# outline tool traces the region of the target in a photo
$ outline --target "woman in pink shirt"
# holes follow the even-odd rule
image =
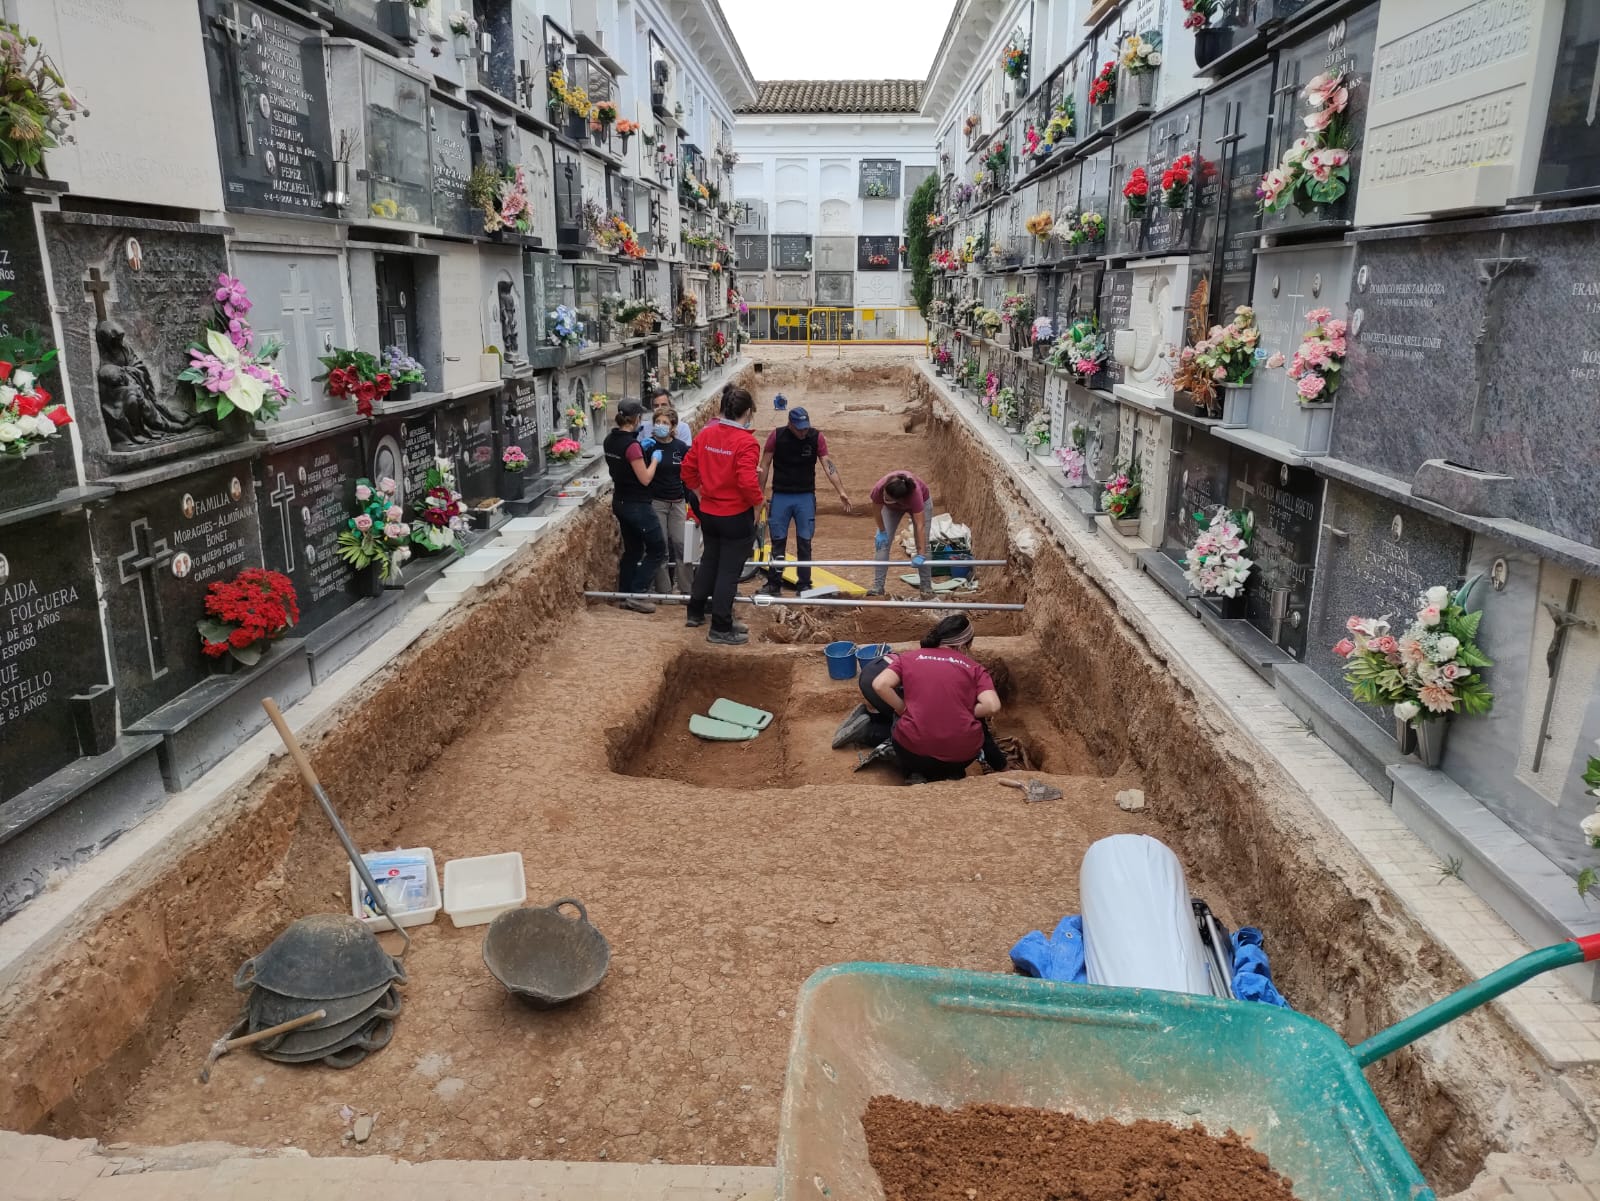
[[[932,595],[932,569],[926,564],[933,511],[930,485],[908,472],[895,470],[881,479],[871,488],[870,497],[872,504],[879,507],[879,528],[875,538],[875,557],[881,565],[875,568],[874,584],[868,596],[884,596],[893,540],[903,518],[910,516],[917,549],[913,561],[919,571],[919,583],[922,596]]]

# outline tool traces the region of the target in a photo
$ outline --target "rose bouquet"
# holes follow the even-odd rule
[[[1034,312],[1033,300],[1024,294],[1008,293],[1002,298],[1000,312],[1003,323],[1009,326],[1023,326],[1031,323]]]
[[[448,460],[436,459],[434,467],[428,469],[425,479],[426,491],[411,525],[410,540],[425,551],[436,552],[457,546],[459,534],[466,528],[466,506],[460,494],[453,490],[453,480]]]
[[[347,523],[347,528],[338,535],[337,542],[339,556],[359,571],[377,563],[380,579],[388,579],[393,570],[411,556],[408,544],[412,531],[410,525],[402,521],[403,511],[397,499],[397,482],[387,476],[376,483],[364,478],[357,481],[356,497],[360,509]]]
[[[953,356],[948,347],[941,345],[934,351],[934,360],[937,367],[942,371],[948,370],[952,366]]]
[[[519,165],[499,168],[480,163],[468,178],[467,195],[469,201],[483,213],[483,232],[492,233],[508,229],[523,234],[532,232],[533,222],[523,168]]]
[[[1104,368],[1108,355],[1107,343],[1094,320],[1076,321],[1064,331],[1047,361],[1050,366],[1067,369],[1077,375],[1085,385]]]
[[[1493,697],[1479,670],[1493,665],[1476,644],[1482,612],[1467,613],[1463,607],[1470,584],[1454,594],[1441,585],[1430,588],[1419,599],[1415,618],[1400,637],[1393,636],[1388,618],[1350,617],[1346,623],[1349,636],[1332,648],[1345,662],[1345,676],[1355,698],[1362,703],[1391,706],[1394,717],[1409,722],[1436,720],[1457,712],[1470,716],[1482,716],[1492,709]]]
[[[588,427],[588,419],[584,409],[581,405],[571,405],[564,410],[564,418],[569,428],[581,430]]]
[[[1067,431],[1068,445],[1057,447],[1055,451],[1055,458],[1062,467],[1068,486],[1077,486],[1083,482],[1086,459],[1087,430],[1081,423],[1074,421],[1069,424]]]
[[[1049,238],[1054,228],[1055,220],[1054,215],[1048,211],[1042,211],[1025,219],[1024,225],[1028,232],[1037,239],[1043,240]]]
[[[1023,138],[1022,157],[1031,158],[1037,153],[1043,144],[1043,139],[1034,125],[1030,123],[1027,127]]]
[[[580,346],[584,343],[586,327],[575,310],[565,305],[558,305],[547,317],[548,328],[547,339],[553,346]]]
[[[1332,318],[1331,309],[1320,308],[1308,312],[1307,317],[1311,323],[1287,368],[1288,375],[1297,382],[1297,393],[1302,403],[1331,402],[1341,382],[1342,365],[1347,351],[1347,322]],[[1267,367],[1275,369],[1284,365],[1283,355],[1279,352],[1267,359]]]
[[[192,386],[197,413],[213,413],[219,422],[237,410],[260,422],[275,418],[282,404],[294,398],[273,364],[282,347],[276,340],[268,339],[257,346],[247,318],[252,305],[242,281],[223,273],[217,277],[213,309],[199,340],[186,347],[190,363],[176,378]]]
[[[1199,510],[1192,515],[1202,530],[1185,557],[1184,575],[1203,595],[1233,598],[1241,595],[1254,564],[1246,555],[1253,530],[1253,514],[1247,511],[1230,510],[1224,506],[1216,506],[1209,515]]]
[[[337,398],[351,397],[355,399],[358,412],[364,416],[373,416],[373,402],[387,396],[393,389],[393,377],[383,369],[376,356],[364,351],[336,348],[331,354],[318,358],[326,369],[313,380],[323,382],[328,395]]]
[[[1227,326],[1213,325],[1205,338],[1182,349],[1172,375],[1173,386],[1189,394],[1196,404],[1210,407],[1221,384],[1243,385],[1251,381],[1256,366],[1260,334],[1253,309],[1248,306],[1238,306],[1233,319]]]
[[[1162,63],[1162,56],[1160,52],[1161,38],[1158,31],[1148,31],[1142,35],[1133,33],[1125,39],[1121,59],[1121,66],[1131,75],[1142,75],[1153,71]]]
[[[502,455],[502,466],[508,472],[515,474],[521,473],[527,468],[529,461],[527,454],[518,446],[513,445],[506,448]]]
[[[1114,59],[1104,64],[1090,86],[1088,100],[1092,106],[1108,106],[1114,104],[1116,95],[1117,63]]]
[[[1130,220],[1139,219],[1145,214],[1150,187],[1146,171],[1143,167],[1134,167],[1122,190],[1122,194],[1125,198],[1127,215]]]
[[[1136,464],[1119,464],[1114,467],[1112,476],[1103,489],[1100,501],[1101,509],[1114,520],[1132,519],[1138,516],[1141,488]]]
[[[38,381],[35,372],[0,359],[0,455],[22,457],[41,446],[71,420],[69,413]],[[36,368],[43,369],[54,360],[55,352],[53,348],[45,358],[35,364]]]
[[[1075,226],[1069,230],[1066,239],[1069,245],[1076,246],[1099,240],[1104,235],[1105,221],[1104,216],[1092,211],[1084,211]]]
[[[247,666],[256,664],[265,652],[267,643],[279,637],[300,620],[297,599],[291,580],[281,573],[253,567],[244,569],[233,581],[215,581],[209,585],[205,602],[207,617],[197,623],[203,654],[213,659],[231,654],[236,661]]]
[[[551,458],[557,461],[564,462],[577,458],[582,452],[582,445],[574,439],[565,436],[552,439],[547,448],[547,452]]]
[[[1164,206],[1170,209],[1182,209],[1186,202],[1193,171],[1193,157],[1188,154],[1183,154],[1174,159],[1164,171],[1161,178],[1162,200]]]
[[[1219,0],[1182,0],[1182,6],[1187,14],[1184,21],[1184,28],[1198,31],[1206,28],[1212,15],[1217,9]]]
[[[1339,200],[1348,189],[1351,174],[1349,149],[1352,138],[1346,113],[1354,80],[1339,72],[1319,74],[1301,92],[1311,111],[1303,120],[1308,134],[1297,139],[1284,151],[1277,166],[1264,173],[1256,190],[1264,213],[1279,213],[1292,201],[1304,212]]]

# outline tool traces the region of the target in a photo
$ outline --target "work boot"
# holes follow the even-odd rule
[[[620,607],[633,612],[645,614],[652,614],[657,611],[654,603],[635,597],[622,601]]]
[[[832,749],[836,750],[859,743],[873,724],[871,712],[866,704],[858,704],[837,729],[832,741]]]
[[[770,597],[781,597],[783,590],[783,586],[781,580],[775,579],[769,579],[767,583],[759,590],[759,594]]]
[[[748,642],[748,632],[737,628],[726,631],[720,631],[713,629],[708,633],[707,642],[712,645],[741,646]]]
[[[698,628],[704,626],[706,619],[702,616],[691,614],[686,615],[685,628]]]

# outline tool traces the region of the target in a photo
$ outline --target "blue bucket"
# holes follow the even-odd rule
[[[776,394],[773,399],[773,406],[775,410],[781,411],[786,410],[788,402],[782,394]]]
[[[889,644],[867,644],[856,649],[856,657],[860,665],[864,667],[889,653]]]
[[[852,641],[840,641],[829,644],[824,648],[829,676],[833,680],[848,680],[854,678],[857,670],[856,647]]]

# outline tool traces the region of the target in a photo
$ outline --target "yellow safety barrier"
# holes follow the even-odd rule
[[[920,311],[914,306],[811,306],[799,304],[750,304],[740,319],[747,343],[806,344],[808,358],[813,345],[831,345],[841,349],[846,345],[927,345],[928,329]]]

